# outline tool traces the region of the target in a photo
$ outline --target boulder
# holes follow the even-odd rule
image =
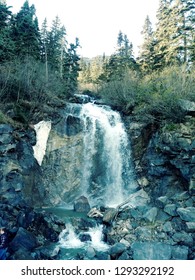
[[[116,259],[119,256],[127,249],[126,245],[124,243],[118,242],[119,243],[115,243],[110,249],[109,252],[112,258]]]
[[[190,232],[195,232],[195,222],[186,222],[187,230]]]
[[[154,207],[152,208],[145,213],[143,217],[146,221],[153,222],[154,222],[157,215],[158,211],[156,207]]]
[[[179,208],[177,209],[177,213],[178,213],[181,219],[187,222],[194,222],[195,220],[195,207],[188,207],[184,208]]]
[[[106,223],[111,224],[115,216],[117,215],[118,211],[118,210],[114,208],[109,208],[111,209],[106,210],[103,217],[103,222]]]
[[[79,212],[89,212],[90,210],[90,206],[88,200],[85,196],[80,196],[74,203],[74,211]]]
[[[173,246],[172,249],[172,259],[175,260],[187,260],[188,258],[188,247],[184,246]]]
[[[30,251],[36,247],[37,245],[36,237],[30,232],[21,227],[20,227],[16,235],[9,245],[12,251],[16,251],[22,248],[23,248],[28,251]]]
[[[194,116],[195,116],[195,102],[189,101],[190,100],[181,99],[180,101],[180,105],[181,109],[187,112],[187,114]]]
[[[171,216],[177,216],[176,207],[176,205],[174,204],[168,204],[164,207],[164,211]]]
[[[136,260],[170,260],[171,258],[171,245],[165,244],[166,243],[154,242],[134,242],[131,247],[132,247],[133,253],[133,259]]]

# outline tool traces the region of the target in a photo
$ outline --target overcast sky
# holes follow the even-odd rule
[[[116,45],[118,32],[121,30],[133,44],[135,56],[137,55],[138,49],[137,47],[141,44],[142,40],[141,33],[146,16],[149,15],[155,29],[156,10],[157,11],[159,4],[159,0],[29,0],[29,4],[34,4],[36,9],[36,13],[38,17],[40,28],[44,18],[47,18],[49,23],[58,15],[60,18],[62,23],[65,27],[68,35],[68,43],[74,42],[76,36],[80,41],[81,48],[78,52],[83,56],[92,57],[97,55],[101,55],[104,53],[108,55],[114,52]],[[13,12],[18,12],[25,0],[7,0],[7,4],[13,7]]]

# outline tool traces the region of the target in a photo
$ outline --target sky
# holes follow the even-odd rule
[[[117,42],[117,38],[119,31],[127,35],[129,41],[133,43],[134,55],[137,56],[139,50],[138,46],[140,46],[142,42],[142,36],[141,34],[146,16],[149,15],[151,21],[155,30],[156,14],[159,4],[159,0],[29,0],[30,5],[34,3],[36,10],[36,14],[38,18],[40,28],[44,18],[47,18],[49,24],[58,15],[67,32],[69,43],[74,43],[77,36],[80,42],[81,48],[77,51],[81,56],[88,57],[92,57],[103,54],[108,55],[112,54],[115,50]],[[18,12],[25,1],[26,0],[6,0],[8,6],[13,6],[12,11],[14,13]]]

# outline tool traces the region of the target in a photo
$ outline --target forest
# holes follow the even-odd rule
[[[182,100],[195,101],[195,4],[193,0],[160,0],[157,15],[157,23],[154,31],[149,16],[146,17],[142,31],[143,41],[137,58],[134,57],[133,46],[128,36],[120,30],[116,39],[116,51],[110,56],[103,55],[92,58],[85,58],[78,55],[79,41],[77,37],[74,43],[68,43],[66,29],[62,24],[58,15],[53,21],[49,28],[46,18],[40,28],[35,7],[26,0],[17,14],[13,14],[10,7],[6,5],[6,1],[0,0],[0,7],[0,123],[10,123],[14,125],[23,124],[28,124],[38,116],[42,117],[49,112],[51,115],[55,107],[63,106],[77,92],[93,95],[126,114],[132,114],[141,119],[159,123],[166,121],[181,122],[186,112],[181,107]]]

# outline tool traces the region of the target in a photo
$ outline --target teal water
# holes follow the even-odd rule
[[[54,214],[60,218],[65,221],[66,227],[59,235],[59,242],[55,244],[54,250],[59,249],[58,259],[63,260],[75,260],[81,257],[85,256],[87,249],[90,247],[94,248],[95,251],[101,252],[105,252],[110,248],[103,240],[103,233],[102,235],[103,226],[101,225],[95,224],[94,219],[87,217],[87,213],[82,213],[76,212],[72,210],[61,207],[56,207],[54,208],[45,208],[43,210]],[[78,224],[83,218],[86,222],[88,221],[95,225],[85,229],[79,229]],[[85,234],[91,237],[91,240],[83,242],[79,239],[79,234]]]

